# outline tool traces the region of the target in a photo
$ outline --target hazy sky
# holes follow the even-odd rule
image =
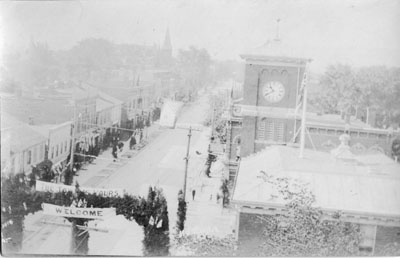
[[[260,46],[267,40],[274,37],[276,32],[276,19],[280,18],[280,37],[294,48],[300,49],[313,60],[312,69],[322,71],[328,63],[342,62],[354,65],[377,65],[400,66],[400,1],[396,0],[269,0],[174,0],[119,1],[91,0],[89,1],[17,1],[1,2],[1,27],[3,51],[27,46],[31,38],[38,41],[46,41],[52,49],[67,49],[83,38],[98,37],[109,39],[116,43],[161,44],[164,38],[166,27],[170,28],[172,44],[175,50],[193,45],[206,48],[214,59],[240,59],[239,54],[245,50]]]

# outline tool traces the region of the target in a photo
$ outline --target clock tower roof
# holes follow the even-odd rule
[[[301,54],[297,52],[291,47],[279,38],[272,39],[274,40],[269,40],[261,46],[257,48],[247,51],[243,54],[240,54],[242,58],[249,62],[254,61],[276,61],[285,63],[289,63],[304,64],[307,62],[311,61],[311,59],[305,57]]]

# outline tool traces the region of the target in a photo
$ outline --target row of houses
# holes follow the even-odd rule
[[[47,161],[51,162],[53,171],[62,171],[68,163],[71,151],[72,138],[74,138],[76,150],[89,147],[97,146],[101,144],[105,135],[115,134],[119,132],[118,128],[134,129],[140,122],[152,119],[153,112],[161,103],[164,97],[169,97],[170,88],[159,89],[155,83],[142,83],[142,84],[117,87],[116,85],[91,85],[87,83],[73,83],[61,88],[34,89],[30,95],[20,96],[5,94],[1,94],[1,125],[2,173],[22,173],[29,174],[34,166],[40,166]],[[73,121],[75,121],[75,130],[73,130]]]

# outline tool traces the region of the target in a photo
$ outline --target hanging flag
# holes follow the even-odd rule
[[[74,199],[72,203],[70,206],[71,207],[76,207],[76,201]]]
[[[306,86],[307,82],[307,73],[308,72],[304,71],[303,79],[301,84],[300,91],[303,91],[305,86]]]
[[[160,228],[162,227],[162,224],[163,220],[162,219],[156,224],[158,225],[155,227]]]
[[[151,215],[149,222],[150,225],[154,225],[155,223],[154,219]]]
[[[303,76],[303,77],[299,91],[297,96],[296,103],[297,107],[296,105],[295,113],[297,114],[298,110],[303,106],[304,90],[307,84],[307,74],[306,67]]]

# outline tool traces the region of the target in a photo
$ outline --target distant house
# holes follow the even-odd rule
[[[4,155],[8,160],[2,160],[2,164],[6,164],[2,169],[2,173],[11,174],[23,173],[28,174],[32,171],[32,166],[36,166],[45,160],[45,152],[46,138],[27,125],[19,121],[10,115],[2,111],[1,118],[1,134],[8,136],[6,141],[10,145],[3,150],[3,145],[2,148],[2,156]]]
[[[114,87],[111,85],[103,85],[103,87],[99,87],[100,90],[109,95],[121,101],[122,102],[121,111],[121,126],[127,128],[133,128],[141,120],[143,121],[151,116],[156,98],[155,89],[153,84],[141,82],[141,86],[134,85],[132,86],[127,85],[122,87]]]
[[[52,162],[52,169],[60,174],[64,171],[68,162],[67,159],[70,153],[71,141],[71,136],[72,122],[69,121],[61,124],[53,125],[42,125],[32,126],[32,128],[43,136],[47,139],[46,144],[46,159]]]
[[[120,127],[121,117],[121,111],[123,102],[109,95],[99,91],[98,96],[96,100],[96,124],[103,128],[108,128],[114,126]]]

